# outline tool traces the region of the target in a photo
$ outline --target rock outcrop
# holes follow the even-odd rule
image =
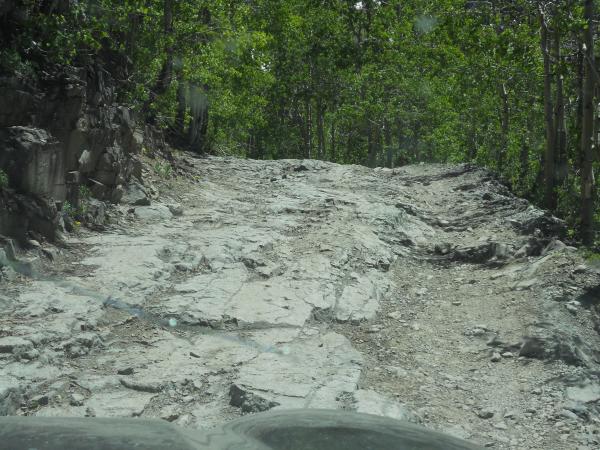
[[[118,203],[131,176],[141,177],[141,164],[138,158],[144,144],[145,129],[137,126],[132,110],[116,103],[114,84],[109,73],[101,66],[96,64],[83,68],[61,67],[51,74],[45,72],[34,82],[18,75],[0,77],[0,168],[8,175],[9,185],[0,198],[1,233],[20,237],[24,229],[33,229],[50,239],[55,239],[57,226],[60,222],[60,211],[65,201],[77,206],[81,186],[86,186],[97,199]]]

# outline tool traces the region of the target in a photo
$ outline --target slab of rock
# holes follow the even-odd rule
[[[280,405],[277,402],[268,400],[256,393],[250,392],[243,385],[239,386],[235,384],[232,385],[229,393],[230,397],[230,405],[240,408],[242,412],[247,413],[263,412]]]
[[[86,403],[87,408],[99,417],[137,417],[141,415],[148,404],[156,394],[153,393],[141,392],[123,388],[122,390],[94,392]]]
[[[7,376],[2,376],[0,379],[0,417],[10,415],[14,415],[19,408],[22,400],[22,390],[19,381],[15,378]]]
[[[336,306],[335,315],[336,319],[340,322],[359,322],[373,319],[376,315],[379,308],[381,292],[380,288],[369,278],[365,276],[359,276],[356,280],[352,282],[344,288],[339,298]]]
[[[140,183],[134,181],[125,187],[123,194],[121,198],[121,203],[132,205],[141,206],[149,206],[151,202],[145,189]]]
[[[567,388],[566,393],[568,398],[573,401],[585,403],[589,403],[596,402],[600,400],[600,385],[594,384],[590,384],[583,386],[575,386]]]
[[[123,386],[129,389],[141,392],[156,393],[161,392],[163,388],[160,384],[156,383],[142,381],[136,380],[132,380],[123,378],[119,380]]]
[[[288,345],[285,352],[264,352],[241,367],[234,383],[238,386],[244,386],[245,392],[255,394],[269,401],[278,403],[284,408],[314,408],[335,409],[339,407],[337,399],[342,393],[355,391],[361,372],[362,356],[354,349],[346,338],[336,333],[329,333],[323,336],[295,340]]]
[[[161,205],[153,205],[151,206],[142,206],[135,208],[135,214],[139,219],[150,222],[157,221],[165,221],[171,219],[173,216],[171,212],[167,206]]]
[[[416,423],[420,423],[421,419],[412,412],[405,406],[397,402],[387,398],[380,394],[372,390],[365,390],[361,389],[354,392],[353,395],[355,402],[353,406],[357,412],[387,417],[398,420]]]
[[[182,205],[178,203],[172,203],[174,204],[169,204],[168,207],[170,211],[173,215],[174,216],[178,217],[183,215],[184,213],[184,209]]]
[[[23,348],[32,348],[32,343],[24,338],[13,336],[8,336],[6,337],[0,338],[0,353],[13,353],[16,349]]]

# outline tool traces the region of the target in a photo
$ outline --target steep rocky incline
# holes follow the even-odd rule
[[[208,427],[243,414],[275,408],[344,408],[419,422],[493,448],[532,449],[591,449],[600,446],[599,334],[596,330],[599,275],[584,263],[579,252],[556,239],[564,231],[562,223],[512,195],[485,171],[464,166],[413,166],[392,170],[337,165],[318,161],[249,161],[219,158],[197,159],[187,156],[177,161],[188,175],[162,184],[160,201],[129,200],[137,205],[115,207],[115,225],[105,233],[82,232],[70,241],[69,250],[54,254],[54,267],[26,278],[5,267],[0,296],[0,414],[159,417],[189,427]]]

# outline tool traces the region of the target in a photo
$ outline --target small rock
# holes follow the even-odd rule
[[[27,241],[28,246],[33,249],[39,249],[41,248],[41,244],[36,240],[32,239]]]
[[[504,352],[503,354],[502,352],[502,357],[505,358],[513,358],[514,356],[515,355],[511,352]]]
[[[515,411],[507,411],[504,415],[503,417],[506,419],[514,419],[516,416],[517,415]]]
[[[578,308],[572,304],[567,304],[565,307],[571,314],[576,315],[578,311]]]
[[[579,402],[571,402],[564,405],[563,409],[570,411],[574,413],[578,416],[583,418],[587,418],[589,414],[589,411],[587,407],[583,403]]]
[[[505,342],[500,339],[497,333],[494,336],[489,339],[486,343],[487,346],[495,347],[499,347],[505,345]]]
[[[233,384],[230,389],[229,396],[230,394],[230,405],[241,408],[242,412],[248,413],[255,412],[263,412],[280,405],[278,403],[264,398],[259,395],[249,391],[245,388]]]
[[[40,353],[37,349],[33,348],[29,349],[24,349],[23,351],[19,352],[16,353],[18,359],[29,360],[29,361],[37,359],[40,355]]]
[[[134,390],[142,392],[154,393],[158,393],[162,391],[162,387],[158,384],[154,383],[147,383],[130,380],[128,380],[121,378],[120,383],[125,387]]]
[[[149,206],[151,203],[150,199],[149,199],[145,188],[139,183],[134,181],[127,186],[120,200],[123,203],[136,206]]]
[[[190,264],[184,263],[179,262],[174,265],[175,269],[180,272],[190,272],[194,269],[193,268]]]
[[[128,367],[126,368],[125,368],[117,370],[117,374],[122,375],[131,375],[134,373],[134,369],[132,367]]]
[[[394,375],[399,378],[405,378],[409,376],[409,372],[405,369],[397,366],[387,366],[386,369],[389,373]]]
[[[543,256],[551,252],[561,251],[567,248],[566,244],[559,240],[554,240],[551,242],[543,249],[542,254]]]
[[[173,215],[169,209],[169,208],[163,205],[156,205],[152,206],[145,206],[137,207],[133,210],[135,214],[140,220],[153,221],[167,220],[173,217]]]
[[[507,430],[508,428],[508,426],[503,422],[499,422],[497,423],[493,424],[494,428],[501,430]]]
[[[46,247],[41,249],[43,255],[47,257],[50,261],[55,261],[57,257],[57,253],[56,249],[48,248]]]
[[[184,213],[184,209],[182,205],[177,203],[175,204],[169,204],[168,207],[170,211],[173,215],[174,216],[178,217],[183,215]]]
[[[518,282],[513,285],[513,290],[527,290],[540,283],[540,280],[536,278],[533,278],[524,280]]]
[[[494,352],[491,357],[490,360],[493,362],[498,362],[502,360],[502,356],[497,352]]]
[[[563,409],[560,413],[560,417],[567,419],[576,421],[578,418],[577,414],[569,410]]]
[[[482,419],[489,419],[493,417],[495,413],[492,410],[488,409],[482,409],[476,414]]]
[[[402,313],[398,311],[393,311],[387,315],[387,317],[394,320],[398,320],[402,318]]]
[[[582,274],[587,272],[588,270],[587,266],[583,265],[579,265],[571,272],[574,274]]]
[[[174,421],[180,417],[179,406],[177,405],[169,405],[162,409],[160,417],[162,417],[160,418],[169,422],[173,422]]]
[[[571,400],[578,402],[585,403],[589,403],[596,402],[600,400],[600,385],[592,384],[581,386],[575,386],[567,388],[567,397]]]
[[[525,338],[522,344],[521,348],[519,352],[519,356],[523,356],[529,358],[544,359],[546,353],[544,340],[537,337],[532,337],[528,338]]]
[[[535,395],[541,395],[542,391],[541,388],[535,388],[533,389],[532,389],[531,393]]]
[[[49,403],[49,397],[46,395],[40,395],[33,397],[30,401],[30,405],[33,407],[43,406],[47,406]]]
[[[8,336],[6,337],[0,338],[0,353],[12,353],[16,350],[20,348],[31,348],[33,344],[29,341],[20,337],[14,336]]]
[[[462,304],[463,303],[459,301],[455,301],[451,303],[455,306],[461,306]]]
[[[71,393],[70,405],[73,406],[83,406],[84,400],[85,402],[85,398],[86,397],[81,394],[77,393],[73,393],[72,395]]]

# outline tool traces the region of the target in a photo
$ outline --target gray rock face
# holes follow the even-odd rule
[[[143,206],[149,206],[151,202],[143,186],[139,182],[135,181],[127,185],[121,198],[121,203],[132,205]]]
[[[66,170],[65,163],[65,156],[57,140],[49,134],[46,130],[29,127],[15,126],[0,130],[0,142],[2,142],[3,150],[0,154],[0,167],[5,169],[14,187],[38,196],[48,196],[60,200],[66,198],[65,174]]]
[[[569,399],[577,402],[588,403],[596,402],[600,400],[600,385],[594,384],[587,384],[589,385],[577,386],[571,387],[567,389],[567,396]]]
[[[127,184],[132,175],[141,177],[141,168],[138,157],[145,139],[145,131],[137,128],[130,109],[115,104],[113,82],[102,67],[90,67],[86,69],[68,69],[50,75],[46,74],[37,82],[16,77],[0,78],[0,93],[13,92],[0,99],[0,144],[3,149],[0,153],[0,168],[7,172],[11,185],[23,195],[16,201],[23,204],[18,212],[5,202],[0,201],[0,216],[4,215],[2,222],[15,221],[11,226],[0,226],[0,232],[16,236],[19,228],[33,229],[50,239],[55,239],[53,232],[58,225],[55,211],[48,208],[36,217],[40,224],[36,225],[24,210],[35,207],[36,199],[43,198],[50,203],[67,201],[76,205],[80,183],[90,187],[94,196],[101,200],[117,202],[122,194],[122,186]],[[160,145],[159,139],[152,135],[152,142],[147,142],[145,146]]]

